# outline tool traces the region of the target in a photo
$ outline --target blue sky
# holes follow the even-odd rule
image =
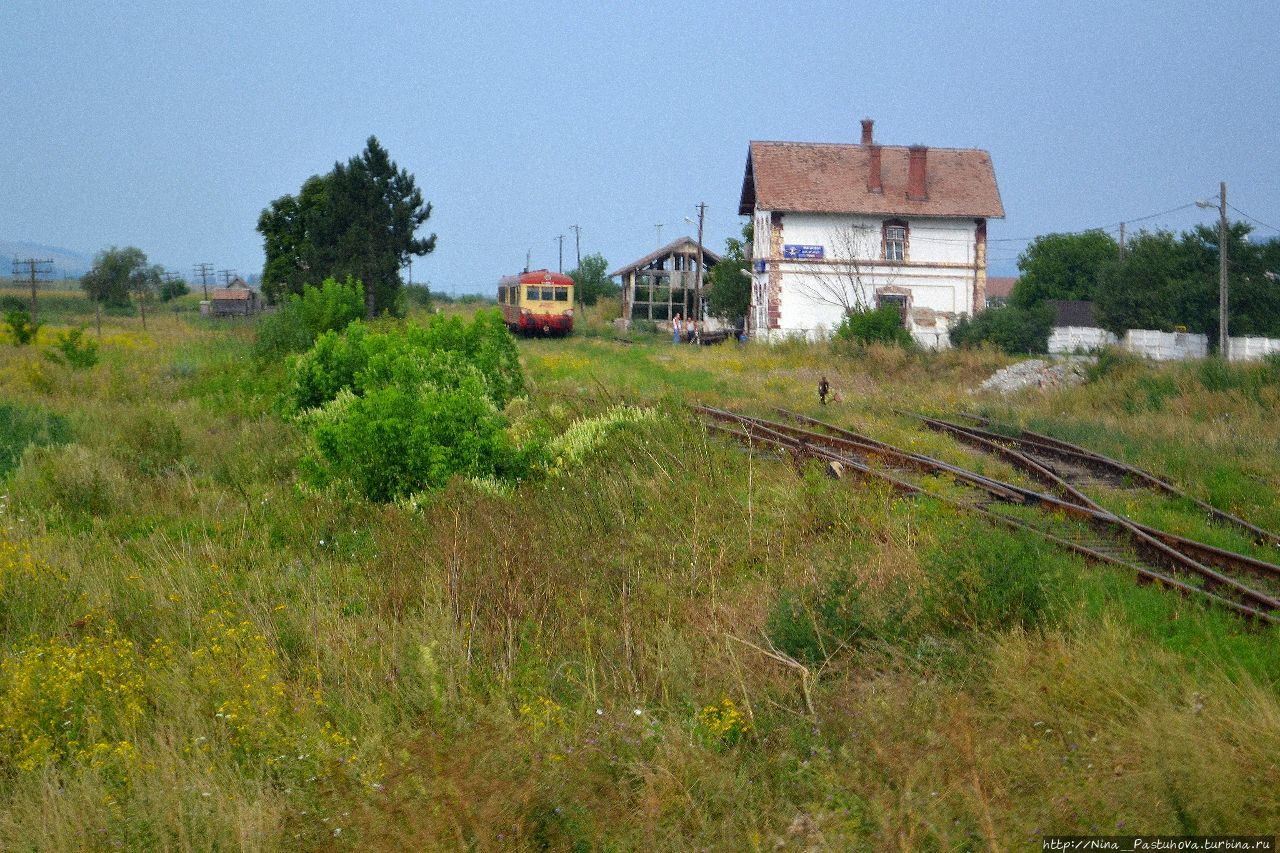
[[[358,152],[374,133],[433,201],[438,250],[414,265],[414,277],[442,290],[488,291],[500,276],[520,269],[530,248],[534,266],[557,266],[556,235],[565,234],[566,269],[573,265],[573,224],[582,227],[582,248],[621,266],[656,247],[658,222],[665,241],[691,230],[682,219],[707,202],[707,244],[715,249],[740,228],[737,204],[748,140],[856,141],[859,117],[873,116],[879,142],[987,148],[992,154],[1008,218],[992,225],[992,273],[1011,273],[1023,237],[1132,220],[1212,195],[1226,179],[1232,205],[1271,226],[1280,226],[1280,3],[1010,3],[1006,4],[665,2],[619,5],[558,2],[106,2],[9,0],[0,5],[0,115],[5,116],[0,167],[0,238],[58,245],[90,253],[109,245],[138,245],[155,261],[185,272],[198,260],[249,272],[262,268],[257,216],[270,201]],[[1144,223],[1179,228],[1212,220],[1212,212],[1190,208]]]

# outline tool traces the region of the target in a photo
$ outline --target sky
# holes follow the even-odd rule
[[[0,239],[34,241],[91,254],[110,245],[137,245],[155,262],[188,274],[195,262],[259,273],[264,259],[256,219],[270,202],[356,154],[374,134],[434,205],[424,231],[438,234],[437,250],[413,264],[413,279],[445,292],[488,292],[503,274],[559,264],[557,235],[564,235],[564,269],[575,266],[574,225],[580,226],[582,254],[602,252],[613,269],[637,259],[663,243],[697,230],[686,221],[706,202],[706,246],[718,250],[742,228],[737,206],[749,140],[857,142],[860,117],[872,117],[881,143],[983,148],[991,153],[1007,217],[990,226],[990,273],[1014,274],[1017,255],[1032,235],[1118,224],[1179,229],[1214,221],[1215,211],[1185,206],[1215,194],[1225,180],[1231,205],[1259,222],[1257,235],[1276,237],[1280,210],[1280,3],[1117,2],[937,4],[906,2],[652,2],[632,4],[555,2],[361,2],[4,0],[0,5],[0,117]]]

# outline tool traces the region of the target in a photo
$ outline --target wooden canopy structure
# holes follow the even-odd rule
[[[620,278],[623,296],[622,315],[628,326],[633,319],[668,321],[678,313],[682,318],[694,313],[700,317],[704,312],[695,309],[695,295],[699,250],[698,242],[690,237],[682,237],[640,259],[609,274],[611,278]],[[721,259],[719,255],[702,246],[703,284],[703,299],[706,295],[706,272]]]

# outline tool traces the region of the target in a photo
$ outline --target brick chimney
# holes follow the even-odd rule
[[[909,165],[907,195],[907,200],[918,201],[927,200],[927,147],[922,145],[914,145],[909,147]]]
[[[873,193],[883,193],[881,145],[877,144],[869,144],[869,167],[867,181],[867,191]]]
[[[872,144],[873,138],[873,127],[874,121],[870,118],[865,118],[861,120],[861,145],[868,145]]]

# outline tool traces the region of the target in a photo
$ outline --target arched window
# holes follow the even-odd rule
[[[892,219],[883,222],[883,230],[882,243],[883,247],[882,256],[884,260],[892,262],[904,262],[907,257],[908,235],[908,226],[904,220]]]

